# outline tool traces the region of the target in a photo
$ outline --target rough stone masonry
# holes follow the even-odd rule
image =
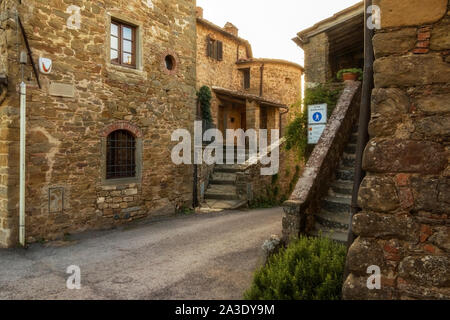
[[[49,75],[38,74],[42,88],[38,87],[30,62],[25,69],[25,80],[27,84],[27,126],[26,233],[28,242],[61,237],[65,234],[91,229],[106,228],[141,217],[153,216],[158,213],[173,213],[176,209],[192,203],[193,174],[191,166],[175,166],[170,160],[172,130],[183,128],[193,131],[196,106],[196,60],[195,2],[190,0],[119,1],[57,0],[40,1],[34,0],[2,0],[0,4],[0,12],[4,13],[0,26],[0,73],[6,74],[8,79],[7,97],[0,106],[0,246],[11,246],[17,243],[18,222],[19,158],[19,104],[18,85],[20,78],[18,50],[25,50],[24,37],[17,25],[14,13],[17,9],[33,54],[34,63],[40,57],[52,59],[54,68]],[[106,136],[116,130],[126,130],[136,139],[136,174],[134,178],[111,181],[105,178]],[[128,24],[136,30],[135,43],[136,69],[111,63],[111,21]]]
[[[349,250],[347,262],[351,273],[345,281],[343,294],[345,299],[450,299],[450,169],[449,165],[450,153],[449,135],[450,129],[450,6],[447,0],[408,1],[404,0],[392,1],[380,0],[374,2],[381,7],[382,29],[377,31],[373,39],[376,60],[374,66],[375,88],[372,95],[372,117],[369,129],[371,139],[364,152],[363,169],[368,172],[359,191],[359,204],[363,211],[354,217],[353,224],[354,231],[358,237]],[[381,289],[369,290],[366,284],[368,277],[367,270],[372,264],[381,268]]]

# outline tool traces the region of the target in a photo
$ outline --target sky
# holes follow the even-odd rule
[[[245,0],[197,0],[197,5],[204,8],[204,18],[222,27],[229,21],[239,29],[239,36],[249,41],[252,45],[254,57],[259,58],[267,58],[282,59],[295,62],[304,65],[303,51],[291,39],[295,37],[298,32],[309,27],[322,20],[327,18],[340,11],[361,1],[358,0]]]

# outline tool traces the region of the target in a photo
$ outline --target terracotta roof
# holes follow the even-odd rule
[[[242,44],[246,47],[247,51],[247,56],[251,58],[253,58],[253,54],[251,45],[248,41],[244,39],[234,35],[228,32],[223,28],[203,18],[197,17],[197,23],[199,23],[218,32],[219,32],[225,36],[229,37]]]
[[[304,71],[304,67],[296,63],[290,61],[279,59],[258,58],[257,58],[254,58],[246,60],[241,60],[236,63],[239,64],[243,64],[256,62],[254,63],[271,63],[288,65],[296,68],[301,69],[302,73]]]
[[[281,108],[288,108],[288,106],[276,101],[266,99],[257,95],[247,93],[239,91],[236,91],[219,87],[213,86],[212,89],[216,94],[228,96],[243,99],[252,101],[256,101],[262,104],[274,107]]]

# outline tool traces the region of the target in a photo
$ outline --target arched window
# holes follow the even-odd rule
[[[106,179],[132,178],[136,177],[136,139],[128,130],[118,130],[110,133],[107,137],[107,154]]]

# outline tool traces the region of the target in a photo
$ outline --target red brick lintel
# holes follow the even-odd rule
[[[118,130],[126,130],[130,132],[137,138],[141,138],[143,134],[142,133],[142,132],[137,126],[126,121],[118,121],[108,126],[103,130],[101,135],[102,137],[106,137],[111,133]]]

